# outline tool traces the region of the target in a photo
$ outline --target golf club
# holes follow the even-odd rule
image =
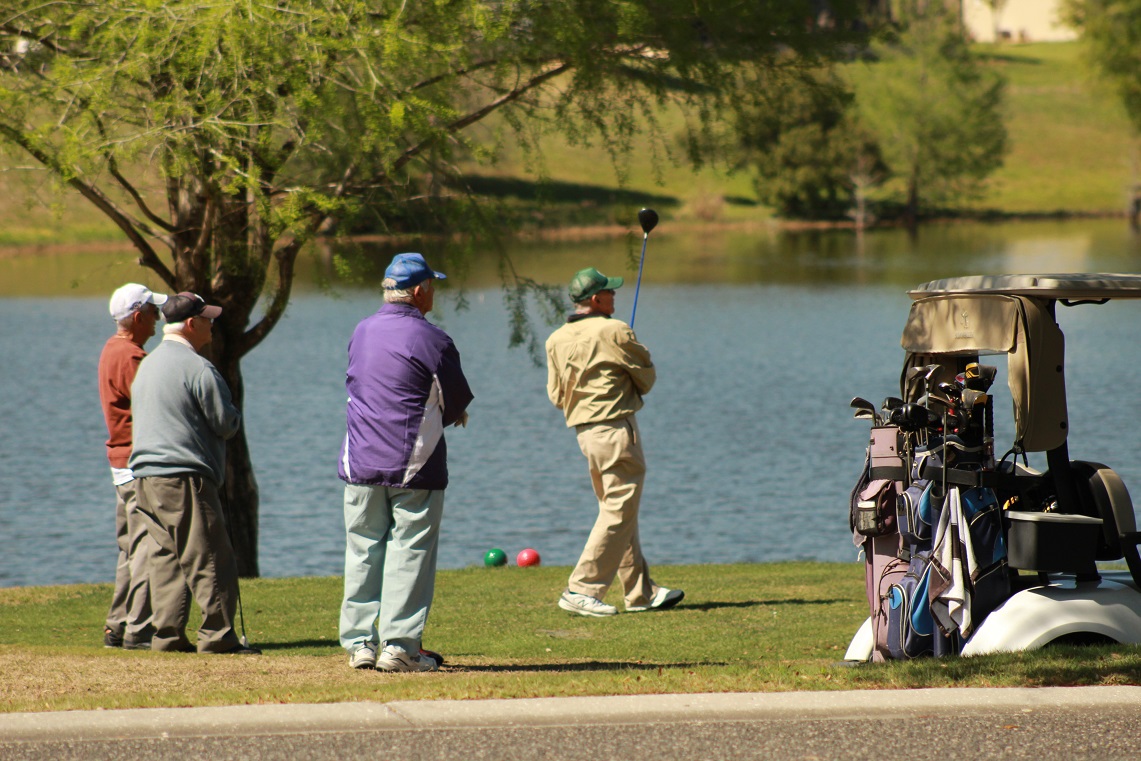
[[[656,226],[659,220],[658,214],[654,210],[647,208],[643,208],[638,213],[638,220],[644,232],[642,249],[630,323],[630,327],[633,328],[635,319],[638,299],[644,264],[646,248],[650,231]]]
[[[859,412],[866,412],[876,425],[880,425],[881,421],[880,416],[876,412],[873,405],[866,399],[859,397],[854,397],[850,403],[850,407],[856,410],[854,417],[863,417]]]

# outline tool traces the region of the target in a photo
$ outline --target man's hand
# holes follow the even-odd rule
[[[457,421],[453,424],[455,428],[456,427],[466,427],[469,417],[468,412],[465,410]]]

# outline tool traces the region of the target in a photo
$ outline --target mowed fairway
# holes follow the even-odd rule
[[[865,616],[862,564],[796,563],[658,567],[654,575],[660,582],[687,590],[686,600],[674,611],[589,619],[566,614],[554,605],[570,569],[554,567],[441,571],[425,645],[444,654],[449,662],[440,673],[396,675],[351,670],[336,640],[340,578],[254,579],[243,584],[247,634],[264,656],[204,656],[108,650],[102,646],[101,625],[110,593],[109,585],[0,589],[0,710],[9,711],[409,699],[465,699],[588,695],[922,687],[1102,684],[1141,684],[1141,650],[1127,646],[1050,648],[1036,653],[847,667],[839,664],[850,638]],[[621,604],[613,589],[607,601]]]

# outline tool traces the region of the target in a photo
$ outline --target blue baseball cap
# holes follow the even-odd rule
[[[385,271],[383,283],[384,290],[404,290],[415,286],[427,279],[446,279],[446,275],[440,272],[433,271],[427,264],[422,254],[418,253],[402,253],[396,255]]]

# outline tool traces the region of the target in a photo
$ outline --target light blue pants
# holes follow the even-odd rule
[[[344,498],[346,545],[343,601],[340,618],[340,643],[349,652],[365,642],[391,645],[410,653],[418,653],[434,592],[439,530],[443,512],[444,490],[415,490],[366,485],[346,484]]]

